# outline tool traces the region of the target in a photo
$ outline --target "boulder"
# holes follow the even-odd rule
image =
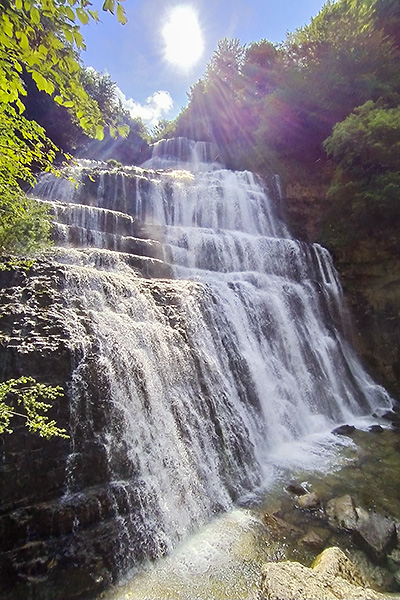
[[[303,534],[302,530],[291,524],[269,513],[264,513],[263,520],[272,538],[282,538],[284,539],[288,537],[293,538],[298,538]]]
[[[287,485],[286,490],[290,493],[294,495],[300,496],[306,494],[307,490],[300,484],[295,481],[294,481],[292,482],[291,482]]]
[[[396,525],[394,521],[378,513],[372,511],[368,511],[355,505],[353,498],[349,494],[338,498],[334,498],[327,503],[325,509],[329,525],[335,529],[343,529],[352,532],[355,543],[368,554],[371,559],[379,563],[384,561],[388,553],[396,546],[397,540],[397,534]]]
[[[297,502],[297,506],[302,509],[307,510],[317,510],[321,507],[321,503],[320,499],[317,494],[312,492],[308,493],[302,495],[298,497]]]
[[[399,548],[396,548],[389,554],[388,558],[391,564],[396,566],[399,567],[400,565],[400,550]]]
[[[347,436],[349,435],[355,431],[355,427],[352,425],[345,424],[336,428],[332,431],[332,433],[340,435]]]
[[[328,501],[326,505],[325,510],[330,526],[335,529],[343,529],[351,531],[356,527],[358,518],[354,501],[350,495],[346,494],[346,495]]]
[[[278,563],[267,563],[262,567],[260,593],[259,600],[286,600],[290,599],[303,600],[330,600],[334,599],[351,600],[384,600],[385,596],[366,587],[362,578],[353,564],[339,548],[328,548],[321,553],[315,561],[312,568],[306,567],[296,562],[286,561]]]
[[[313,530],[309,530],[299,541],[299,543],[304,546],[314,550],[321,550],[325,543],[326,536],[323,537]]]
[[[356,508],[357,522],[353,532],[354,541],[369,555],[371,559],[377,562],[381,562],[385,560],[387,554],[395,547],[397,540],[396,525],[392,520],[378,513],[367,511],[361,508]]]

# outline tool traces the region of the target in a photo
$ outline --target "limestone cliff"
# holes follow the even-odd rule
[[[354,343],[365,365],[375,379],[386,388],[395,398],[400,399],[400,256],[395,246],[386,240],[384,231],[378,237],[363,240],[340,249],[330,249],[333,253],[335,266],[339,273],[354,329]],[[326,197],[327,186],[320,182],[307,184],[303,182],[288,185],[286,191],[286,217],[291,230],[295,236],[306,241],[324,243],[323,227],[324,219],[329,208],[329,202]]]

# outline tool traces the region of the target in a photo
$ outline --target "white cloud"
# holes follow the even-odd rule
[[[168,91],[157,91],[147,98],[145,104],[141,104],[135,101],[131,98],[127,99],[124,93],[116,86],[116,94],[122,103],[124,108],[130,112],[132,118],[141,118],[145,124],[151,127],[155,126],[161,118],[165,117],[172,108],[173,106],[173,101],[171,96]]]

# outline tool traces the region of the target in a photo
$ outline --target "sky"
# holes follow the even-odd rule
[[[102,0],[92,0],[93,8],[99,8],[100,23],[93,22],[80,28],[86,42],[86,50],[80,55],[84,63],[102,73],[108,73],[117,86],[118,95],[134,117],[139,115],[148,127],[153,127],[160,118],[173,119],[187,104],[187,95],[191,86],[202,76],[220,40],[224,38],[238,38],[243,45],[264,39],[277,43],[282,42],[287,33],[310,22],[311,18],[317,15],[324,4],[324,0],[127,0],[123,2],[128,22],[124,26],[117,22],[117,17],[101,11]]]

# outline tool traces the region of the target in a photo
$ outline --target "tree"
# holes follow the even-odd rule
[[[0,203],[2,251],[16,252],[18,246],[5,244],[7,240],[16,239],[16,235],[10,233],[15,229],[35,232],[36,240],[43,234],[41,244],[46,242],[46,229],[33,226],[41,219],[46,220],[45,209],[33,211],[32,201],[25,198],[21,189],[21,183],[25,182],[29,184],[33,183],[32,166],[50,171],[58,149],[47,137],[44,128],[24,117],[26,90],[23,77],[30,76],[38,88],[52,97],[55,102],[71,111],[82,129],[90,135],[102,139],[106,122],[101,113],[98,105],[86,92],[80,78],[81,69],[78,59],[78,51],[85,47],[79,24],[86,24],[91,19],[98,20],[98,14],[87,0],[0,0]],[[122,5],[118,0],[105,0],[103,10],[116,13],[120,22],[125,23],[126,19]],[[19,242],[19,251],[26,252],[31,251],[35,245],[28,238],[25,246],[22,237]],[[33,216],[32,226],[28,226],[28,214]],[[21,218],[26,222],[23,228]]]
[[[20,417],[25,420],[25,424],[29,431],[37,433],[42,437],[48,439],[55,436],[65,438],[70,437],[66,434],[66,430],[57,427],[55,421],[42,414],[47,412],[52,406],[42,400],[48,400],[53,401],[64,394],[60,386],[55,387],[42,384],[37,382],[34,378],[23,376],[17,379],[11,379],[5,382],[0,383],[0,434],[5,433],[14,433],[10,426],[11,420],[15,417]]]
[[[35,83],[27,73],[24,78],[27,95],[24,101],[26,108],[24,114],[29,120],[33,120],[40,124],[45,130],[47,135],[58,148],[62,148],[64,152],[75,154],[77,149],[81,149],[91,144],[92,140],[81,128],[75,116],[66,108],[54,102],[51,96],[37,89]],[[131,114],[123,108],[121,101],[117,96],[115,84],[108,75],[101,74],[92,68],[82,67],[80,73],[80,82],[90,98],[97,103],[107,124],[104,134],[106,138],[111,133],[114,140],[116,131],[127,133]]]
[[[392,237],[396,245],[398,236],[397,227],[400,216],[400,104],[394,107],[387,106],[382,101],[376,102],[368,101],[335,126],[331,135],[324,143],[325,149],[336,165],[336,170],[329,193],[333,206],[328,244],[335,245],[347,243],[350,239],[354,240],[377,235],[381,238],[384,229],[387,244]],[[337,219],[338,212],[342,218]]]

